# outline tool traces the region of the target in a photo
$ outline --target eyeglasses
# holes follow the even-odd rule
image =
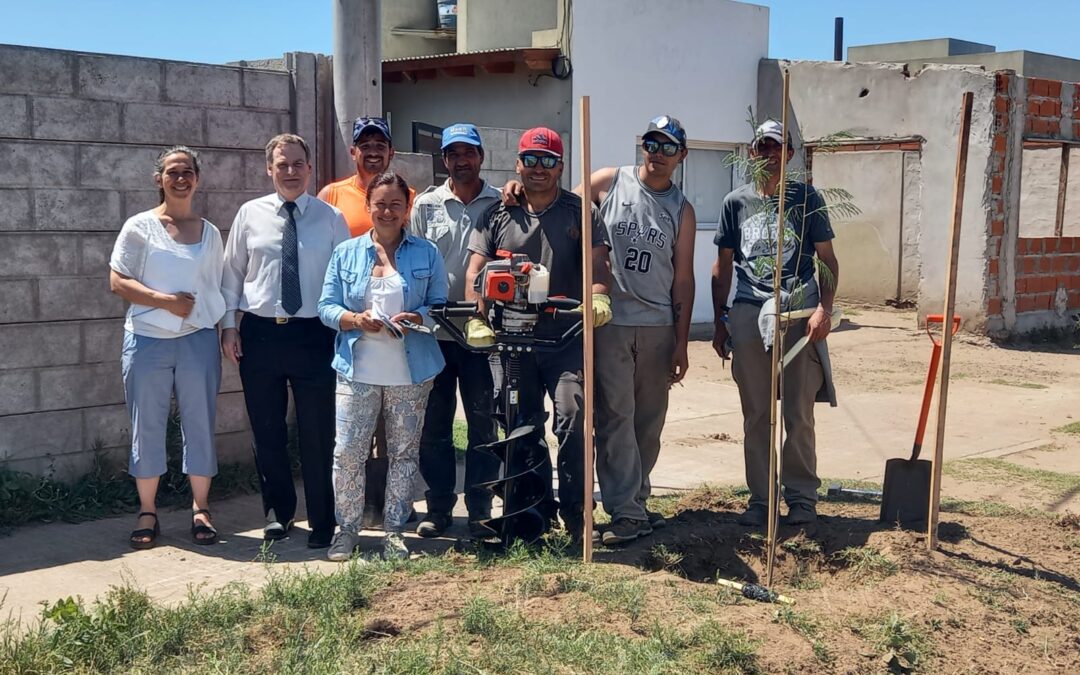
[[[652,154],[662,153],[665,157],[671,157],[676,155],[680,149],[680,145],[672,142],[660,142],[655,140],[647,139],[642,141],[641,146],[645,153]]]
[[[518,157],[523,165],[528,168],[532,168],[536,167],[538,163],[545,169],[554,169],[561,159],[552,155],[543,155],[523,154]]]

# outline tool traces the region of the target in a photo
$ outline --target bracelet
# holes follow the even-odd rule
[[[833,312],[827,311],[823,306],[819,305],[818,308],[819,309],[829,318],[833,317]]]

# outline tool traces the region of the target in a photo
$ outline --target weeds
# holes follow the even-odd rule
[[[915,668],[921,665],[932,655],[932,644],[926,632],[912,621],[894,611],[858,623],[853,627],[857,633],[869,641],[879,653],[896,655]]]
[[[778,623],[789,626],[810,643],[815,657],[824,664],[833,663],[834,657],[827,645],[821,638],[821,627],[819,622],[808,614],[803,612],[799,612],[789,607],[782,607],[774,613],[774,620]]]
[[[1053,429],[1053,431],[1061,433],[1074,434],[1080,434],[1080,421],[1076,422],[1073,422]]]
[[[1017,381],[1007,380],[1000,378],[996,378],[989,381],[989,383],[998,385],[1029,389],[1049,389],[1048,385],[1037,383],[1022,381]]]
[[[839,551],[833,555],[833,559],[851,571],[854,581],[871,580],[881,580],[898,572],[897,564],[874,548],[870,547],[849,547]]]
[[[958,479],[1010,485],[1024,484],[1032,486],[1054,497],[1060,497],[1080,490],[1080,475],[1052,471],[1027,467],[996,458],[974,458],[947,462],[943,467],[943,472]]]
[[[707,621],[693,631],[692,638],[694,644],[706,646],[698,661],[709,673],[759,673],[756,653],[758,644],[750,639],[745,633],[730,631],[714,621]]]

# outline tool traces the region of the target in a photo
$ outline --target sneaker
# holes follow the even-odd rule
[[[652,533],[652,528],[647,520],[636,520],[628,518],[618,518],[602,533],[602,544],[607,545],[619,544],[632,541],[640,536],[644,536]]]
[[[767,509],[764,505],[758,504],[752,504],[743,513],[738,516],[737,523],[742,526],[753,527],[760,527],[766,525],[768,518]]]
[[[416,529],[416,533],[421,537],[428,538],[439,537],[452,525],[453,520],[451,515],[443,513],[428,513],[424,519],[420,521]]]
[[[360,543],[360,538],[358,534],[344,530],[339,530],[334,536],[330,544],[327,556],[330,561],[339,562],[344,562],[349,560],[353,555]]]
[[[783,524],[791,526],[798,525],[804,525],[814,523],[817,518],[815,505],[811,503],[799,502],[789,506],[788,514],[783,519]]]
[[[405,541],[404,536],[400,533],[388,533],[384,536],[383,547],[383,556],[385,560],[407,560],[409,557],[409,551]]]
[[[662,514],[646,509],[646,514],[649,524],[653,530],[660,529],[666,526],[667,522],[665,518]]]

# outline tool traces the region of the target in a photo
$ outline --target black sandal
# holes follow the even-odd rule
[[[193,512],[192,516],[193,520],[192,524],[191,533],[192,539],[195,544],[202,545],[210,545],[216,543],[218,534],[214,527],[200,523],[194,520],[195,516],[204,515],[209,519],[211,518],[210,510],[204,509],[200,509]],[[210,535],[208,536],[198,536],[200,535]]]
[[[157,514],[153,512],[140,512],[136,518],[141,518],[145,516],[150,516],[154,517],[155,521],[153,528],[143,528],[132,531],[129,542],[132,548],[138,550],[144,550],[152,548],[156,544],[156,540],[160,533],[160,526],[158,520]]]

